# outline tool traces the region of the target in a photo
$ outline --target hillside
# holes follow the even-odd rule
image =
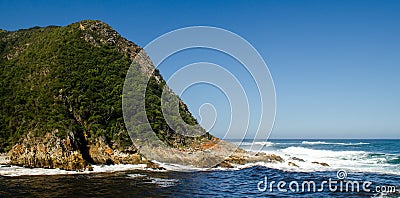
[[[125,77],[132,61],[142,49],[132,42],[125,39],[108,25],[100,21],[86,20],[63,27],[49,26],[44,28],[38,27],[10,32],[6,31],[0,31],[0,93],[0,134],[0,152],[9,152],[12,164],[31,167],[63,168],[68,170],[83,169],[90,164],[137,163],[147,162],[134,146],[125,127],[122,109],[122,91]],[[152,74],[153,66],[146,55],[143,64],[137,65],[137,69],[134,73],[138,78],[145,77],[150,78],[149,85],[146,91],[146,114],[152,128],[158,137],[171,147],[183,149],[198,147],[201,143],[216,139],[207,133],[197,138],[185,137],[177,133],[168,126],[161,112],[161,93],[166,84],[157,70]],[[179,111],[182,118],[188,125],[198,124],[181,100],[179,106]]]

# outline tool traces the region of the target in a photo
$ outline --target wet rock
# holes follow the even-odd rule
[[[94,170],[92,166],[90,166],[90,165],[85,168],[89,171],[93,171]]]
[[[148,168],[160,170],[164,170],[166,169],[160,166],[160,165],[150,161],[147,161],[146,166]]]
[[[290,166],[299,167],[298,165],[292,162],[288,162],[289,167]]]
[[[228,162],[224,161],[214,167],[215,168],[219,167],[224,168],[234,168],[234,166],[231,166],[233,165]]]
[[[306,161],[300,158],[294,157],[293,157],[290,159],[302,162],[304,162]]]
[[[329,164],[322,162],[311,162],[314,164],[318,164],[325,167],[329,167]]]
[[[247,152],[242,149],[239,149],[235,152],[224,161],[225,162],[232,164],[237,164],[241,165],[249,163],[264,162],[269,163],[284,162],[283,158],[274,154],[269,154],[260,152],[255,154],[253,153]]]

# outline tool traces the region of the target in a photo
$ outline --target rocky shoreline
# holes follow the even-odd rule
[[[27,135],[22,142],[15,144],[8,153],[0,155],[0,164],[17,166],[29,168],[43,168],[58,169],[70,171],[93,171],[93,165],[133,164],[131,165],[142,164],[146,164],[147,168],[156,169],[165,169],[159,165],[149,160],[133,146],[121,150],[117,145],[109,146],[103,138],[99,138],[91,142],[89,141],[87,145],[80,145],[72,134],[65,139],[61,139],[53,134],[48,133],[44,138]],[[186,154],[179,158],[180,161],[176,161],[177,164],[188,164],[196,166],[201,161],[212,159],[222,159],[221,162],[212,167],[232,168],[236,165],[259,162],[275,163],[284,161],[281,157],[273,154],[257,153],[248,152],[236,147],[236,151],[226,158],[221,157],[228,151],[219,149],[218,152],[211,152],[208,148],[203,151],[189,152],[185,151],[181,152]],[[221,147],[232,149],[230,143],[226,143]],[[162,152],[158,149],[154,149],[153,152]],[[192,153],[202,154],[200,156]],[[165,156],[172,158],[171,156]]]
[[[107,144],[103,138],[99,138],[92,142],[90,142],[86,145],[80,145],[72,134],[65,139],[61,139],[53,134],[48,133],[44,138],[32,137],[28,134],[22,142],[15,144],[7,154],[3,154],[0,159],[1,164],[13,165],[30,168],[57,168],[63,170],[78,171],[93,170],[92,165],[132,164],[146,164],[150,168],[161,168],[149,161],[143,156],[132,146],[123,150],[117,148],[113,148]]]
[[[52,149],[43,146],[43,143],[32,146],[28,149],[26,145],[16,144],[9,153],[0,154],[0,164],[4,166],[17,166],[29,168],[42,168],[57,169],[69,171],[75,171],[79,172],[84,171],[93,171],[93,165],[144,165],[145,168],[157,170],[166,170],[162,165],[153,162],[145,158],[140,152],[136,150],[128,152],[122,152],[117,149],[113,149],[100,140],[94,144],[89,146],[89,152],[93,157],[93,161],[90,163],[83,158],[82,154],[75,150],[63,150],[61,145],[66,146],[69,144],[60,144]],[[294,162],[296,161],[300,162],[305,161],[299,158],[289,160],[284,160],[281,156],[259,152],[255,153],[246,151],[238,147],[236,151],[215,166],[208,168],[226,168],[230,169],[242,165],[254,163],[285,163],[289,166],[300,168],[301,167]],[[328,163],[320,162],[311,162],[314,164],[318,164],[324,167],[329,167]],[[181,159],[184,160],[204,160],[202,159]],[[194,154],[192,158],[198,158]],[[60,141],[64,143],[66,141]]]
[[[273,154],[268,154],[260,152],[256,153],[247,152],[242,149],[238,148],[236,151],[222,162],[215,167],[232,168],[236,165],[242,165],[252,163],[262,162],[271,163],[278,163],[285,162],[283,158],[277,155]]]
[[[145,158],[139,151],[135,150],[128,152],[122,152],[117,149],[113,149],[107,145],[104,141],[100,140],[92,145],[89,145],[89,153],[93,161],[89,162],[85,160],[82,154],[79,150],[72,149],[71,142],[58,139],[53,139],[46,144],[42,143],[28,146],[23,143],[15,145],[11,151],[0,155],[0,164],[17,166],[29,168],[43,168],[58,169],[70,171],[93,171],[93,165],[133,164],[131,165],[146,164],[146,168],[161,170],[165,168]],[[226,168],[233,168],[237,165],[244,165],[244,164],[261,162],[270,163],[280,163],[285,162],[283,158],[274,154],[258,153],[253,153],[245,151],[238,147],[236,151],[224,160],[211,168],[215,168],[219,167]],[[188,155],[193,157],[181,159],[181,160],[196,161],[205,159],[198,159],[198,156],[194,155]],[[52,145],[56,142],[55,146]],[[47,147],[51,145],[53,147]]]

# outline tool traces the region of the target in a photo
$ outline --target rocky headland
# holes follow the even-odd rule
[[[163,168],[149,160],[132,142],[125,126],[121,108],[122,88],[127,71],[133,60],[139,65],[135,74],[140,78],[149,78],[151,83],[146,93],[146,112],[136,112],[132,116],[140,122],[146,115],[158,138],[163,140],[177,155],[171,162],[195,166],[199,164],[203,166],[211,164],[215,167],[233,167],[233,165],[260,162],[276,163],[285,161],[279,156],[271,154],[246,152],[207,133],[199,137],[194,138],[182,136],[171,129],[160,114],[160,91],[165,87],[173,94],[142,48],[121,36],[108,25],[100,21],[86,20],[63,27],[53,26],[42,28],[38,27],[10,32],[0,30],[0,63],[2,70],[1,77],[2,81],[0,102],[2,107],[0,114],[0,153],[5,153],[0,156],[0,164],[14,165],[32,168],[55,168],[79,171],[92,169],[92,164],[146,164],[150,168]],[[197,123],[181,99],[179,105],[180,113],[186,123],[193,125]],[[153,152],[168,159],[170,154],[163,149],[154,148]],[[214,145],[222,142],[223,146],[213,149]],[[203,163],[212,158],[209,163]]]

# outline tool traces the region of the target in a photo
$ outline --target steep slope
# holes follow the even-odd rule
[[[218,140],[207,133],[199,138],[184,137],[169,128],[161,113],[160,98],[165,82],[157,70],[153,73],[153,66],[140,47],[122,37],[108,25],[100,21],[86,20],[63,27],[50,26],[45,28],[36,27],[12,32],[0,31],[0,94],[0,134],[0,152],[9,152],[12,164],[33,167],[63,168],[70,170],[83,169],[91,163],[98,164],[127,163],[147,163],[146,159],[141,155],[133,145],[125,126],[122,111],[122,92],[125,76],[132,61],[137,56],[142,56],[136,75],[151,78],[146,93],[146,114],[152,128],[159,138],[168,145],[177,148],[197,147],[204,142]],[[188,110],[185,104],[181,101],[179,107],[181,116],[186,123],[192,125],[197,123]]]

